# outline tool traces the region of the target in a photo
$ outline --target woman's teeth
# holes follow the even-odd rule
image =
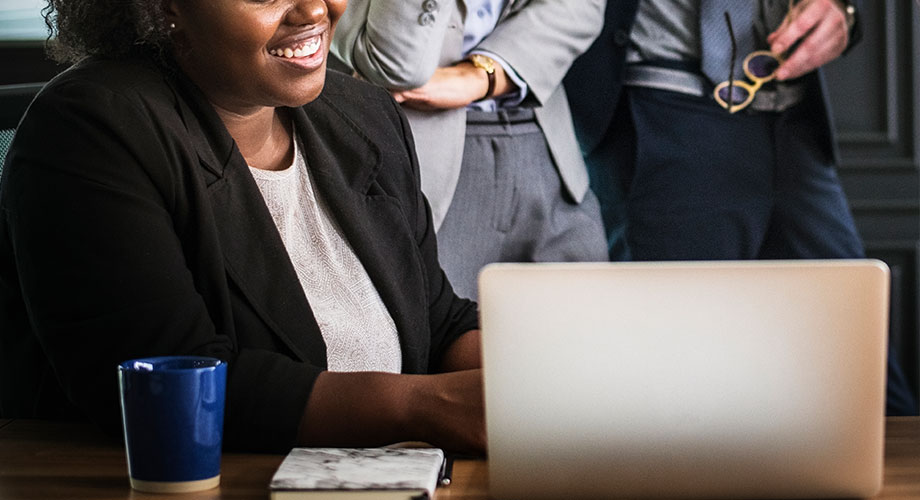
[[[295,46],[283,48],[271,49],[269,53],[275,56],[287,58],[302,57],[307,57],[313,55],[319,50],[321,43],[320,38],[316,37],[307,41],[306,43],[300,46]]]

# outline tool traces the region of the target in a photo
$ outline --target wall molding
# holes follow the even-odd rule
[[[890,338],[915,393],[920,400],[920,132],[920,6],[911,0],[884,0],[863,3],[864,39],[848,56],[831,64],[826,72],[830,91],[838,130],[837,138],[841,154],[839,173],[849,197],[849,204],[866,249],[867,256],[885,261],[891,270],[892,281],[890,327]]]

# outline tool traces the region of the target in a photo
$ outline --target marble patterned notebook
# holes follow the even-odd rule
[[[270,487],[272,500],[321,499],[415,499],[432,498],[445,462],[444,451],[434,448],[294,448],[285,458],[271,480]]]

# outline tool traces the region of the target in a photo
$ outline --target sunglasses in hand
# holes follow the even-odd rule
[[[734,79],[733,68],[728,80],[722,82],[715,87],[713,94],[716,101],[731,113],[742,110],[752,103],[758,90],[766,83],[774,79],[776,71],[784,59],[779,56],[767,50],[758,50],[747,55],[743,62],[743,72],[750,82]]]

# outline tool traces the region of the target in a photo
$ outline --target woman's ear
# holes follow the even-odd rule
[[[164,15],[169,31],[173,31],[182,25],[180,18],[179,2],[175,0],[165,0],[163,3]]]

